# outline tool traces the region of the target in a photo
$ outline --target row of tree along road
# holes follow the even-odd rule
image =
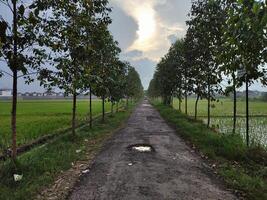
[[[266,68],[267,56],[267,1],[245,0],[194,0],[189,15],[190,19],[187,21],[188,29],[185,38],[177,40],[170,49],[167,55],[164,56],[158,64],[156,72],[153,79],[150,84],[148,91],[149,96],[153,97],[157,97],[161,96],[165,104],[171,104],[172,97],[178,97],[180,101],[180,105],[183,98],[185,99],[185,112],[187,115],[187,99],[190,94],[195,93],[197,97],[195,104],[195,118],[197,118],[198,103],[200,99],[208,99],[208,104],[207,112],[208,120],[207,125],[210,126],[210,115],[211,101],[216,101],[216,95],[220,93],[226,95],[232,92],[234,97],[233,110],[233,133],[236,129],[236,120],[237,116],[236,101],[237,103],[236,93],[237,89],[245,84],[246,88],[246,141],[249,146],[249,114],[248,93],[249,85],[257,81],[261,82],[263,85],[267,85],[267,72]]]
[[[90,97],[90,126],[92,126],[92,93],[102,99],[103,103],[103,122],[105,118],[104,100],[108,100],[112,102],[112,106],[123,98],[133,98],[137,98],[141,96],[143,92],[142,85],[138,73],[127,62],[123,62],[119,60],[120,49],[117,42],[113,38],[108,29],[108,25],[112,22],[109,16],[111,10],[108,6],[108,0],[64,0],[60,1],[48,0],[34,0],[30,4],[23,1],[11,0],[0,0],[2,9],[9,10],[10,16],[1,16],[0,21],[0,57],[7,65],[6,69],[0,69],[0,76],[10,76],[13,80],[13,90],[11,123],[12,133],[12,158],[16,159],[17,148],[16,139],[17,135],[16,126],[17,98],[17,83],[19,78],[24,78],[27,84],[35,80],[31,76],[37,77],[41,84],[46,88],[58,87],[64,91],[66,95],[71,95],[73,98],[72,133],[75,134],[76,120],[76,104],[77,94],[88,92]]]

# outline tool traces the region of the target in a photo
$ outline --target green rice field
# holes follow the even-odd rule
[[[17,119],[17,139],[18,145],[22,145],[40,137],[45,135],[54,133],[61,129],[67,128],[71,126],[72,100],[19,100],[18,104]],[[11,142],[11,131],[10,127],[11,121],[10,115],[11,111],[11,101],[6,101],[0,100],[0,144],[5,147],[10,146]],[[89,106],[89,100],[77,100],[77,119],[79,123],[86,120],[88,118]],[[98,100],[93,100],[93,116],[100,114],[102,110],[102,103]],[[106,102],[106,111],[110,111],[110,103]]]
[[[250,138],[252,143],[256,144],[260,144],[267,147],[267,102],[259,101],[252,101],[249,103],[250,115]],[[233,121],[232,114],[233,116],[233,101],[230,99],[222,99],[218,102],[212,102],[211,111],[211,126],[220,132],[226,134],[232,133]],[[245,138],[246,128],[246,123],[245,114],[246,110],[245,101],[237,101],[237,116],[238,114],[237,123],[237,128],[236,132],[240,134]],[[200,100],[198,107],[198,119],[202,119],[205,124],[207,121],[207,100]],[[194,111],[195,99],[191,98],[188,101],[188,113],[190,116],[194,116]],[[179,104],[177,98],[174,101],[174,108],[177,109]],[[184,101],[182,104],[182,110],[184,113]]]

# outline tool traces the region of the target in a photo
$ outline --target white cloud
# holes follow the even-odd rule
[[[171,35],[175,35],[179,36],[184,35],[185,31],[185,25],[177,22],[173,23],[168,22],[165,18],[164,20],[157,10],[157,8],[165,5],[169,0],[112,0],[111,2],[122,8],[126,14],[133,18],[136,22],[138,26],[136,33],[137,37],[135,41],[128,47],[127,51],[138,50],[143,52],[143,56],[153,60],[157,61],[165,54],[166,54],[171,44],[168,38]]]

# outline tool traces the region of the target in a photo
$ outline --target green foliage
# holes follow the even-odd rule
[[[119,54],[121,50],[108,29],[108,25],[112,22],[109,16],[111,9],[108,5],[108,0],[64,0],[60,1],[48,0],[36,0],[26,3],[20,1],[2,0],[1,3],[9,8],[13,18],[12,23],[8,24],[5,20],[1,18],[0,23],[0,56],[6,60],[11,73],[4,70],[0,70],[0,77],[5,73],[13,78],[13,103],[12,110],[13,158],[16,157],[16,141],[17,79],[20,77],[25,77],[28,84],[35,79],[30,76],[33,74],[38,74],[38,79],[44,87],[50,90],[54,87],[64,90],[65,94],[73,96],[72,115],[72,124],[73,134],[75,133],[76,119],[76,100],[78,94],[90,92],[102,98],[111,100],[112,102],[119,101],[127,95],[125,90],[127,75],[126,65],[119,61]],[[103,117],[105,112],[103,103]],[[42,65],[44,60],[46,66]]]
[[[188,88],[187,80],[188,80],[186,67],[184,64],[184,40],[179,40],[174,44],[173,44],[168,53],[158,64],[153,79],[150,84],[148,90],[148,95],[151,97],[161,96],[163,98],[163,102],[168,105],[171,103],[172,96],[177,95],[181,98],[182,90],[187,90]]]
[[[221,62],[227,64],[227,67],[222,66],[223,70],[227,72],[230,70],[235,71],[242,70],[246,73],[240,73],[237,80],[238,85],[242,85],[247,79],[250,83],[258,79],[262,81],[263,84],[266,84],[266,74],[267,72],[265,67],[261,67],[267,62],[266,55],[266,47],[267,41],[266,34],[267,28],[266,24],[267,14],[267,2],[262,1],[250,0],[246,0],[244,1],[227,1],[225,9],[227,13],[226,22],[224,26],[223,44],[222,49]]]
[[[242,1],[236,0],[193,0],[192,6],[187,23],[188,29],[182,45],[175,45],[181,43],[180,39],[170,49],[168,53],[159,63],[153,79],[148,90],[148,95],[153,98],[161,96],[164,103],[170,105],[172,98],[177,96],[181,103],[183,96],[186,102],[185,111],[187,115],[187,96],[193,93],[197,94],[194,107],[195,113],[195,118],[197,118],[199,100],[204,99],[208,100],[207,112],[208,116],[207,126],[210,126],[210,116],[212,105],[212,101],[216,101],[216,96],[220,94],[228,95],[234,93],[233,112],[233,127],[232,132],[234,133],[236,129],[236,104],[237,90],[246,82],[246,90],[248,95],[248,88],[250,84],[256,81],[261,81],[264,86],[267,82],[266,55],[267,38],[266,36],[267,28],[266,24],[267,14],[267,1],[247,0]],[[249,144],[249,108],[246,113],[247,146]],[[229,84],[225,84],[225,78]],[[248,108],[248,98],[246,107]]]
[[[127,63],[128,67],[126,78],[126,82],[125,93],[127,98],[132,98],[137,100],[138,99],[142,97],[144,92],[140,77],[137,71]]]
[[[46,57],[45,50],[38,45],[39,39],[41,35],[37,27],[38,19],[33,16],[33,10],[25,7],[23,1],[13,1],[5,0],[0,3],[5,4],[9,4],[15,10],[9,11],[14,15],[10,23],[3,18],[1,18],[0,23],[0,45],[1,49],[0,58],[4,58],[6,60],[8,67],[13,74],[5,73],[11,76],[14,76],[14,72],[17,73],[23,73],[19,76],[25,78],[27,83],[34,81],[30,76],[33,70],[38,71],[43,61]],[[17,15],[13,14],[15,11]]]

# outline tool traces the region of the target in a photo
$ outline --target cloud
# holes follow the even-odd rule
[[[173,44],[175,43],[177,39],[176,35],[173,34],[168,36],[168,40]]]
[[[186,14],[180,20],[177,18],[174,20],[167,20],[174,17],[172,15],[168,15],[168,11],[172,12],[179,12],[184,7],[179,8],[175,7],[173,8],[170,4],[176,1],[170,0],[118,0],[111,0],[112,3],[120,7],[128,16],[132,17],[138,26],[136,30],[136,37],[132,44],[128,46],[127,51],[137,50],[142,51],[145,57],[155,61],[159,61],[162,56],[167,53],[171,43],[168,37],[175,34],[181,36],[185,34],[186,29],[185,22]],[[190,2],[190,0],[185,0],[186,2]]]
[[[139,57],[139,58],[143,56],[143,52],[139,50],[134,50],[126,52],[123,56],[127,58],[134,58]]]
[[[109,27],[109,28],[112,33],[115,40],[119,41],[119,45],[122,50],[125,51],[128,49],[128,48],[136,39],[137,38],[136,31],[138,29],[138,25],[135,20],[124,12],[121,7],[120,7],[116,4],[112,4],[112,14],[111,12],[112,23]]]

